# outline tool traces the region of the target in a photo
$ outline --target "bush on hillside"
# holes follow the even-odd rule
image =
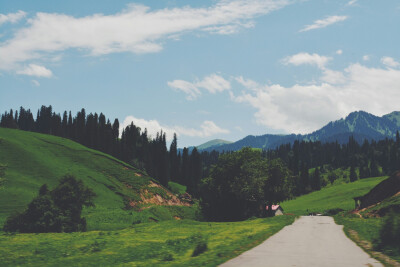
[[[384,221],[382,226],[379,232],[379,239],[374,241],[376,249],[383,251],[389,255],[394,254],[400,254],[400,214],[393,211],[391,211],[387,216]]]
[[[203,253],[208,249],[207,240],[202,234],[196,234],[192,237],[193,241],[194,239],[195,247],[191,256],[194,257],[195,257]]]
[[[81,180],[77,180],[74,176],[66,175],[60,181],[59,185],[51,191],[48,190],[47,185],[42,185],[39,191],[39,196],[33,199],[24,212],[15,214],[7,218],[3,228],[7,232],[37,233],[52,232],[65,232],[86,231],[86,222],[85,218],[81,218],[81,213],[84,206],[94,206],[93,199],[96,195],[92,190],[85,186]]]

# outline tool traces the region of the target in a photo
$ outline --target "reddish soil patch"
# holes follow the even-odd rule
[[[131,200],[130,199],[129,204],[131,207],[135,207],[137,203]]]
[[[142,200],[138,203],[145,204],[165,205],[172,206],[191,206],[191,204],[187,202],[181,200],[176,196],[166,189],[160,185],[150,181],[150,183],[147,187],[157,187],[162,189],[165,190],[166,194],[168,195],[168,199],[162,197],[161,195],[152,193],[147,189],[142,190],[140,194]]]

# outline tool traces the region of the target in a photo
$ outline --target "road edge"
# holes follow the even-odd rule
[[[346,236],[373,258],[377,260],[385,266],[390,267],[400,267],[400,263],[399,263],[393,259],[386,255],[381,252],[376,251],[372,249],[372,245],[368,240],[364,240],[359,237],[358,232],[352,229],[346,225],[342,224],[337,221],[335,216],[332,216],[334,220],[337,225],[342,225],[343,227],[342,229]]]

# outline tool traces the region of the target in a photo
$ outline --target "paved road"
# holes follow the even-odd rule
[[[332,217],[320,216],[302,216],[291,225],[284,228],[279,232],[256,247],[221,265],[222,267],[239,266],[266,266],[270,267],[311,266],[353,267],[362,266],[384,266],[376,260],[372,258],[347,237],[342,230],[342,226],[336,225]]]

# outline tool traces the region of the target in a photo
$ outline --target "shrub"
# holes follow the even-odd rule
[[[393,254],[393,250],[397,250],[397,253],[400,253],[400,214],[395,212],[391,211],[385,219],[379,232],[379,239],[374,241],[376,249],[390,252],[387,254]]]
[[[83,206],[95,206],[92,200],[95,195],[93,191],[87,187],[83,185],[83,182],[70,175],[66,175],[61,180],[58,186],[50,192],[45,184],[39,190],[39,196],[33,199],[24,212],[15,214],[8,217],[3,227],[4,231],[9,232],[39,233],[48,232],[63,232],[86,231],[86,222],[85,218],[81,218],[81,214]]]
[[[195,235],[191,238],[194,240],[195,246],[194,251],[193,249],[192,257],[195,257],[205,252],[208,248],[207,244],[207,240],[200,234],[196,234],[198,235]]]
[[[163,255],[162,260],[163,261],[173,261],[174,259],[173,255],[171,253],[167,253]]]

